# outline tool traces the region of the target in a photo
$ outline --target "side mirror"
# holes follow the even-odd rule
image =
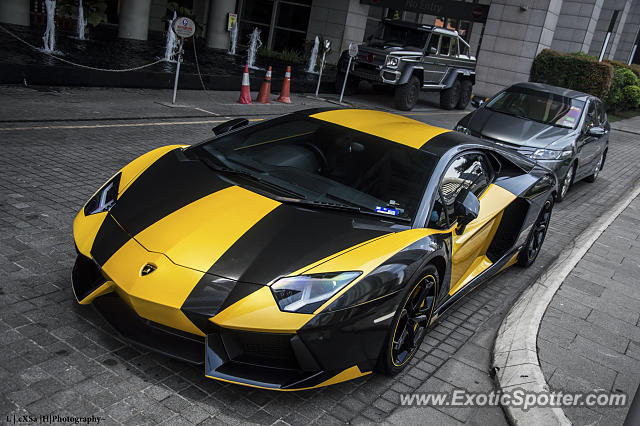
[[[454,203],[454,213],[458,222],[458,232],[460,233],[464,232],[465,227],[472,221],[478,217],[480,208],[480,203],[477,197],[467,189],[463,189],[458,195]]]
[[[433,55],[436,54],[437,54],[437,49],[434,47],[430,47],[429,50],[429,54]]]
[[[476,96],[474,96],[471,100],[470,102],[471,104],[474,108],[479,108],[483,103],[484,105],[484,100]]]
[[[605,129],[601,127],[597,126],[592,126],[594,127],[590,127],[587,131],[587,133],[589,136],[593,136],[597,137],[601,136],[605,134]]]
[[[223,123],[213,128],[212,130],[216,136],[223,135],[221,134],[227,133],[237,128],[243,127],[249,124],[249,121],[245,118],[237,118]]]

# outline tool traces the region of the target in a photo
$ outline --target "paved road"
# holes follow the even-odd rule
[[[596,184],[578,183],[565,202],[557,207],[544,251],[535,265],[526,270],[510,269],[481,289],[467,296],[432,330],[409,367],[396,378],[373,375],[327,388],[293,393],[267,392],[204,379],[200,369],[122,344],[93,310],[75,303],[69,284],[69,275],[75,256],[71,233],[71,221],[88,197],[116,170],[147,150],[176,141],[195,141],[208,137],[216,114],[228,116],[244,113],[258,119],[268,112],[329,104],[300,98],[296,106],[239,106],[216,92],[207,96],[185,93],[180,98],[207,112],[190,109],[170,113],[152,101],[164,99],[168,92],[69,90],[54,92],[0,86],[0,144],[3,154],[0,158],[0,340],[5,350],[0,353],[0,415],[26,414],[101,415],[111,423],[144,424],[274,423],[280,420],[290,424],[370,423],[385,420],[394,424],[433,423],[505,424],[502,412],[498,407],[399,407],[399,393],[461,389],[484,392],[494,389],[489,370],[490,348],[503,315],[523,289],[539,275],[564,246],[640,178],[640,153],[631,134],[614,131],[607,166]],[[411,115],[415,119],[451,128],[462,115],[459,111],[442,112],[425,99]],[[358,105],[377,105],[380,95],[373,94],[348,99]],[[82,121],[94,107],[99,109],[90,122]]]

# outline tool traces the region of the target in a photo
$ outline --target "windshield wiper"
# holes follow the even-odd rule
[[[207,158],[200,158],[201,161],[210,168],[215,171],[224,173],[238,175],[258,183],[263,186],[269,187],[273,189],[301,199],[306,199],[305,195],[294,191],[290,189],[272,182],[265,180],[261,177],[244,170],[230,168],[224,165],[217,165],[217,163]]]
[[[299,204],[307,206],[336,210],[345,211],[374,216],[381,218],[398,220],[406,222],[411,222],[410,218],[395,216],[377,212],[351,205],[313,200],[305,200],[285,198],[280,198],[278,201],[295,204]]]

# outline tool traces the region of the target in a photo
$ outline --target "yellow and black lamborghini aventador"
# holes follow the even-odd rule
[[[72,287],[80,304],[92,304],[126,341],[193,363],[203,363],[206,377],[252,386],[283,390],[297,390],[329,385],[377,371],[396,373],[406,366],[436,318],[468,291],[511,264],[530,265],[538,255],[548,226],[557,185],[553,173],[511,150],[462,134],[431,126],[391,113],[353,109],[305,110],[253,125],[240,118],[214,128],[217,137],[191,146],[168,146],[146,153],[123,168],[90,199],[74,220],[74,236],[78,254],[72,275]]]

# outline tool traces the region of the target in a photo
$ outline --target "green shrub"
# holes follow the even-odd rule
[[[622,99],[625,104],[628,108],[638,108],[640,105],[640,86],[636,85],[628,85],[622,88]]]
[[[281,62],[282,61],[288,63],[297,64],[302,63],[303,59],[302,52],[292,49],[285,49],[280,55]]]
[[[640,65],[636,64],[632,64],[629,66],[629,70],[630,68],[639,79],[640,77]]]
[[[277,53],[275,52],[271,49],[262,45],[264,46],[259,47],[257,51],[257,55],[264,57],[270,58],[277,57]]]
[[[637,86],[638,84],[638,77],[629,69],[624,68],[620,70],[620,71],[622,83],[623,86]]]
[[[613,80],[613,66],[606,63],[599,62],[594,58],[582,53],[570,54],[564,54],[545,48],[535,59],[531,67],[530,81],[539,82],[584,92],[603,98],[608,92]]]

